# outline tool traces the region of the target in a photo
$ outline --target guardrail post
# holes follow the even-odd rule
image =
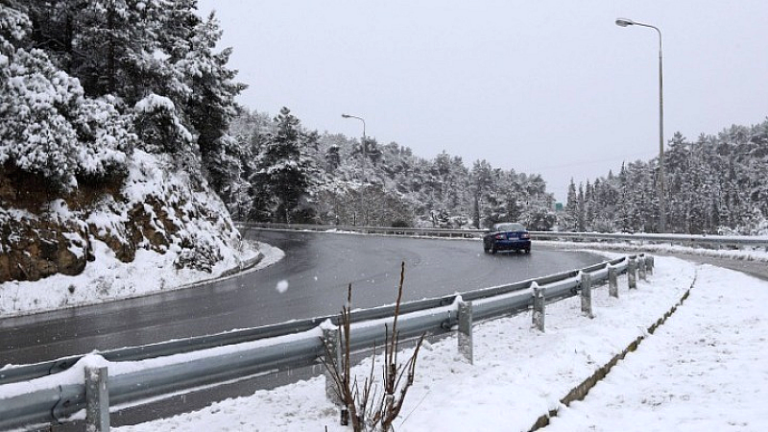
[[[327,366],[324,370],[325,382],[325,392],[328,399],[337,406],[343,405],[334,379],[327,367],[334,367],[337,371],[341,371],[341,365],[342,361],[341,354],[341,347],[339,335],[339,329],[329,325],[327,326],[322,326],[322,337],[327,349],[327,353],[331,353],[334,358],[325,360]]]
[[[459,353],[471,364],[473,364],[473,338],[472,334],[473,322],[473,313],[472,302],[464,302],[462,301],[458,303],[458,345]]]
[[[609,297],[619,298],[618,286],[618,282],[617,278],[618,272],[616,268],[610,265],[608,267],[609,293]]]
[[[637,260],[633,257],[629,259],[627,271],[628,277],[628,289],[637,289],[637,280],[636,282],[637,274]]]
[[[108,432],[110,429],[109,404],[108,379],[108,367],[93,367],[87,366],[85,370],[86,418],[86,430],[90,432]]]
[[[591,275],[585,272],[581,272],[581,310],[584,315],[590,318],[593,318],[592,307],[592,292]]]
[[[639,258],[639,270],[638,272],[640,280],[646,281],[647,280],[646,271],[646,266],[647,266],[646,262],[646,258],[644,256]]]
[[[654,266],[654,257],[652,256],[648,256],[646,257],[647,269],[648,272],[651,276],[653,274]]]
[[[538,331],[545,332],[545,309],[546,305],[545,292],[544,288],[540,288],[534,281],[531,286],[533,293],[533,303],[532,324]]]

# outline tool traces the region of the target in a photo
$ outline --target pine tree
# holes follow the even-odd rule
[[[584,194],[583,186],[580,184],[579,186],[576,206],[577,210],[577,215],[576,213],[577,221],[577,231],[582,232],[586,231],[586,218],[585,220],[586,212],[586,204]]]
[[[340,148],[338,145],[334,144],[328,148],[325,156],[326,164],[326,168],[329,173],[332,173],[341,165]]]
[[[474,208],[474,226],[479,229],[482,225],[486,225],[481,221],[482,207],[483,203],[487,203],[491,197],[487,194],[494,180],[492,173],[492,169],[490,165],[487,161],[483,160],[474,163],[471,173],[471,179]]]
[[[299,140],[300,136],[299,127],[300,121],[291,114],[289,109],[284,107],[274,121],[277,125],[277,135],[267,142],[258,160],[257,170],[251,177],[250,182],[255,186],[254,211],[262,214],[267,210],[273,220],[287,223],[291,223],[291,212],[298,206],[300,198],[306,193],[310,183],[309,175],[310,163],[301,154]],[[271,200],[267,201],[269,196]]]
[[[209,181],[214,190],[228,202],[231,192],[228,185],[237,181],[243,170],[240,164],[240,147],[235,139],[227,134],[230,122],[239,113],[235,98],[246,86],[234,81],[235,71],[226,68],[232,49],[226,49],[216,55],[213,51],[222,34],[213,12],[206,20],[195,25],[190,42],[190,48],[175,65],[176,70],[181,72],[191,92],[186,102],[184,112],[197,136],[197,146],[201,155],[203,166],[207,171]],[[178,48],[179,55],[184,49]]]
[[[0,164],[9,163],[25,172],[37,174],[52,180],[57,188],[70,188],[75,182],[77,132],[69,120],[77,116],[78,104],[82,95],[82,89],[77,81],[54,66],[44,51],[36,49],[28,50],[21,47],[31,28],[31,23],[23,13],[0,4],[0,27],[3,31],[0,39],[0,108]]]
[[[0,4],[0,17],[2,32],[0,36],[0,50],[5,61],[0,61],[0,88],[0,119],[0,164],[8,163],[25,172],[40,175],[50,181],[54,189],[66,189],[77,185],[77,178],[93,180],[114,174],[123,169],[137,139],[132,130],[132,116],[120,113],[120,102],[113,97],[87,98],[79,81],[56,66],[48,53],[56,57],[57,53],[53,48],[64,49],[62,42],[54,37],[61,28],[48,21],[44,27],[21,12],[28,9],[33,15],[45,10],[44,5],[61,9],[70,3],[54,4],[33,3],[29,9],[24,8],[14,9]],[[24,48],[36,37],[49,34],[53,37],[47,46],[51,51]],[[70,17],[65,8],[62,15]]]
[[[571,179],[568,189],[567,197],[563,220],[562,221],[562,228],[567,231],[578,231],[578,199],[575,184],[573,179]]]

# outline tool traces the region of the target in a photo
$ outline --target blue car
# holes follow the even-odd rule
[[[523,251],[530,254],[531,246],[530,234],[522,224],[518,223],[499,223],[494,225],[484,236],[483,241],[484,252],[494,254],[498,251],[510,250],[519,251]]]

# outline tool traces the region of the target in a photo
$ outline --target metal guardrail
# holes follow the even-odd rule
[[[612,241],[679,244],[689,246],[702,246],[718,248],[728,247],[733,248],[751,247],[768,248],[768,238],[763,238],[740,236],[700,235],[678,234],[632,234],[585,232],[530,231],[533,240],[599,241]],[[277,230],[331,231],[344,232],[356,232],[370,234],[459,238],[480,238],[488,231],[473,229],[406,228],[384,227],[338,226],[330,225],[288,224],[244,222],[237,222],[238,227]]]
[[[694,247],[727,248],[741,248],[745,247],[768,248],[768,238],[737,236],[670,234],[632,234],[610,233],[595,233],[535,231],[530,233],[534,238],[539,239],[578,241],[615,241],[649,243],[662,243],[675,244]]]
[[[109,400],[114,404],[132,403],[202,386],[246,377],[258,374],[315,364],[324,351],[320,327],[327,319],[336,322],[337,316],[326,316],[263,327],[105,352],[100,356],[117,363],[143,359],[151,365],[109,377]],[[17,428],[25,425],[57,422],[85,408],[85,384],[56,378],[67,374],[47,375],[69,368],[83,357],[74,356],[40,364],[0,369],[0,391],[14,389],[11,396],[0,400],[0,429]],[[545,288],[548,302],[576,295],[581,285],[580,273],[589,273],[594,282],[606,281],[609,265],[621,273],[627,271],[630,256],[604,262],[581,269],[504,285],[461,293],[462,300],[475,302],[474,316],[477,320],[518,313],[532,306],[532,284]],[[403,303],[398,324],[401,336],[406,338],[428,332],[438,333],[451,329],[458,321],[456,295]],[[394,305],[352,312],[351,349],[356,350],[381,344],[382,326],[375,321],[393,319]],[[163,356],[179,356],[154,366],[151,359]],[[236,344],[222,352],[216,348]]]
[[[313,329],[326,320],[331,320],[334,325],[338,325],[338,315],[327,315],[317,317],[208,335],[181,339],[134,347],[129,347],[97,352],[107,361],[134,361],[178,354],[222,346],[232,345],[307,331]],[[65,371],[83,358],[82,354],[34,364],[0,369],[0,385],[28,380]],[[524,289],[530,286],[530,280],[462,293],[464,299],[470,301]],[[455,300],[456,294],[440,297],[408,302],[401,305],[401,313],[406,314],[452,304]],[[353,322],[365,321],[389,317],[394,315],[394,305],[352,311],[351,316]],[[534,279],[540,285],[552,283],[576,275],[578,270],[571,271]],[[601,263],[582,269],[586,272],[594,271],[605,264]]]
[[[329,225],[295,224],[261,223],[253,222],[236,222],[237,228],[252,228],[278,230],[320,231],[355,232],[370,234],[409,236],[459,237],[460,238],[473,238],[478,237],[484,232],[483,230],[455,229],[418,228],[398,227],[349,226],[343,225]]]

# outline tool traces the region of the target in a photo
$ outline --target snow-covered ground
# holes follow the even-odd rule
[[[236,256],[226,249],[224,259],[215,265],[211,273],[189,269],[176,270],[172,264],[178,255],[174,250],[170,250],[163,254],[141,249],[137,251],[135,260],[130,263],[124,263],[118,260],[110,249],[101,241],[93,240],[94,253],[100,258],[89,264],[81,274],[76,276],[54,275],[37,282],[19,281],[11,281],[0,284],[0,317],[14,316],[135,297],[144,296],[160,292],[192,287],[207,280],[220,276],[225,272],[257,259],[260,253],[264,256],[253,269],[259,269],[272,264],[285,255],[281,250],[262,243],[252,242],[243,242],[243,249],[240,256]]]
[[[639,350],[617,366],[607,378],[596,386],[588,398],[563,410],[548,429],[552,431],[588,430],[593,431],[764,431],[768,430],[768,284],[731,271],[710,267],[701,268],[691,296],[672,318],[641,346]]]
[[[762,250],[759,248],[753,248],[731,249],[726,248],[718,249],[710,249],[698,247],[690,247],[676,244],[643,242],[578,242],[556,241],[539,241],[538,243],[555,246],[559,249],[588,249],[609,250],[632,251],[669,254],[674,254],[697,255],[718,258],[749,261],[764,262],[768,261],[768,250]]]
[[[626,275],[620,278],[620,299],[611,299],[603,286],[593,293],[595,318],[581,316],[578,297],[548,305],[545,334],[531,329],[529,314],[479,323],[474,328],[474,366],[459,357],[454,337],[424,346],[418,362],[416,382],[395,425],[397,431],[464,431],[527,430],[546,412],[559,411],[545,430],[559,431],[670,430],[768,431],[768,283],[739,273],[710,266],[698,266],[675,258],[657,257],[655,273],[639,283],[639,290],[627,291]],[[268,391],[256,391],[252,396],[215,403],[200,411],[134,426],[115,428],[122,431],[188,430],[192,427],[211,431],[257,430],[261,431],[350,430],[338,425],[338,409],[326,399],[323,376]],[[81,277],[48,277],[43,284],[3,284],[0,310],[42,309],[114,299],[119,296],[98,283],[111,274],[111,287],[122,283],[126,297],[191,286],[212,274],[168,271],[171,262],[158,262],[158,254],[140,255],[130,266],[113,259],[100,267],[90,266]],[[645,338],[637,351],[629,353],[583,400],[566,407],[559,400],[639,337]],[[82,383],[82,365],[104,364],[110,367],[110,375],[131,371],[143,364],[112,364],[92,354],[66,373],[69,379]],[[768,261],[768,254],[762,251],[709,251],[702,254],[757,261]],[[257,248],[265,255],[255,270],[284,258],[280,250],[262,243],[251,249],[253,257]],[[652,336],[646,330],[675,305],[692,286],[690,296]],[[367,376],[371,364],[369,359],[354,369],[359,378]],[[660,252],[680,252],[680,247],[637,245]],[[213,271],[217,275],[227,269],[226,261]],[[45,289],[45,297],[34,290]],[[590,244],[578,244],[579,250]]]
[[[581,431],[641,430],[645,431],[694,430],[768,431],[768,283],[733,271],[707,266],[698,266],[676,258],[657,258],[655,272],[634,291],[627,291],[626,275],[620,278],[620,299],[609,298],[605,286],[593,292],[594,319],[581,315],[578,297],[547,305],[545,334],[531,329],[529,314],[479,323],[474,328],[474,366],[459,357],[455,337],[423,346],[418,362],[417,375],[395,427],[397,431],[506,431],[529,430],[541,415],[559,410],[546,430]],[[115,428],[120,431],[161,431],[174,430],[239,431],[343,431],[351,429],[338,425],[338,409],[326,399],[323,376],[267,391],[257,391],[251,396],[215,403],[200,411],[134,426]],[[565,408],[559,400],[640,337],[645,337],[636,352],[630,352],[583,400]],[[679,302],[690,288],[690,295],[653,335],[646,330]],[[353,370],[358,377],[366,377],[370,366],[369,359]]]

